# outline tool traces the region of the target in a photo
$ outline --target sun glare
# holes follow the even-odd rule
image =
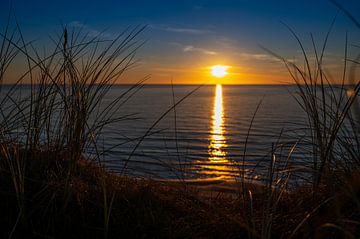
[[[216,65],[211,67],[211,74],[216,77],[220,78],[226,76],[228,74],[227,69],[230,67],[226,66],[220,65]]]

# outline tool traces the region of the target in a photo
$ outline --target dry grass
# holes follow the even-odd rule
[[[186,185],[180,183],[162,182],[124,177],[110,173],[85,159],[80,159],[77,163],[77,171],[68,182],[65,176],[71,163],[65,154],[58,152],[40,152],[29,157],[30,164],[28,164],[24,208],[26,208],[26,220],[19,222],[13,236],[17,238],[30,235],[34,237],[75,238],[97,238],[106,237],[140,238],[263,238],[261,234],[264,221],[264,210],[268,210],[268,193],[263,187],[253,191],[252,201],[244,202],[236,191],[204,192],[201,185]],[[352,197],[353,193],[360,194],[360,187],[357,177],[352,184],[351,194],[344,188],[334,193],[325,187],[320,189],[315,198],[311,187],[304,187],[284,193],[277,203],[276,209],[271,212],[271,229],[268,236],[272,238],[284,237],[301,238],[315,237],[320,238],[340,238],[347,233],[356,237],[359,228],[356,222],[359,217],[357,199]],[[3,173],[0,179],[1,185],[2,211],[1,224],[3,228],[1,237],[7,237],[16,220],[17,204],[9,174]],[[104,189],[108,195],[112,195],[111,211],[107,226],[104,227]],[[248,226],[246,213],[242,209],[248,207],[251,202],[253,210],[252,219],[253,227]],[[241,185],[229,183],[229,187],[236,189]],[[341,230],[330,226],[337,225]],[[250,184],[248,189],[255,189]],[[52,155],[58,155],[55,159]]]
[[[0,194],[1,200],[0,233],[2,238],[21,238],[25,237],[42,238],[113,238],[117,237],[138,238],[355,238],[360,236],[360,182],[358,178],[360,162],[358,124],[356,108],[360,87],[353,70],[359,62],[347,58],[348,44],[345,36],[343,84],[337,85],[331,84],[322,61],[331,30],[331,26],[319,51],[312,37],[315,61],[311,63],[309,56],[295,32],[289,28],[303,53],[305,68],[272,53],[282,60],[298,87],[296,98],[309,118],[306,130],[310,133],[309,150],[312,154],[312,162],[306,165],[308,172],[307,184],[295,188],[289,183],[298,169],[291,166],[292,155],[298,144],[293,145],[285,158],[278,157],[283,145],[276,142],[268,159],[268,174],[262,186],[251,185],[245,181],[243,175],[239,172],[239,183],[227,183],[221,192],[215,192],[216,184],[209,193],[200,185],[190,185],[185,182],[180,183],[162,182],[127,177],[113,174],[105,170],[101,159],[104,152],[98,146],[98,138],[106,124],[129,119],[128,115],[114,119],[114,113],[143,86],[141,81],[104,106],[104,98],[113,84],[120,79],[123,73],[133,66],[136,51],[144,42],[138,39],[143,27],[128,29],[113,40],[103,40],[101,36],[91,37],[85,33],[69,31],[65,26],[51,53],[43,56],[38,53],[32,44],[26,42],[17,23],[12,28],[10,19],[0,41],[0,86],[6,79],[6,71],[17,56],[24,59],[27,69],[17,82],[6,90],[0,88]],[[134,147],[133,154],[142,141],[161,120],[196,89],[193,90],[160,116]],[[29,82],[30,94],[21,96],[20,92],[24,82]],[[91,156],[85,156],[90,149],[96,153]],[[346,78],[353,83],[350,88],[345,82]],[[348,70],[349,61],[356,65]],[[246,162],[246,146],[243,161]],[[249,128],[249,136],[254,115]]]
[[[123,177],[105,171],[98,166],[84,159],[79,160],[76,172],[68,183],[65,176],[71,161],[60,156],[54,161],[49,159],[49,152],[43,152],[31,158],[26,177],[28,178],[25,194],[26,221],[18,223],[14,236],[18,238],[27,235],[62,238],[67,237],[76,238],[103,237],[105,231],[102,220],[104,211],[103,192],[105,188],[108,195],[113,195],[112,205],[107,228],[107,236],[111,238],[117,237],[128,238],[184,238],[190,235],[194,238],[232,238],[244,236],[247,231],[238,210],[234,210],[236,206],[236,200],[232,197],[224,195],[216,198],[203,197],[195,187],[184,189],[182,185],[176,185],[160,182]],[[9,230],[14,226],[17,204],[13,199],[14,195],[8,174],[2,174],[1,183],[7,190],[1,190],[3,216],[1,220],[3,225],[2,236],[7,238]]]

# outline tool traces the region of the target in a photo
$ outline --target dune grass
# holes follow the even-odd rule
[[[358,178],[360,162],[358,102],[359,84],[355,72],[358,60],[348,60],[348,42],[345,36],[343,80],[341,84],[331,84],[323,60],[332,25],[319,51],[312,37],[314,62],[310,62],[310,56],[294,31],[288,27],[303,53],[305,68],[270,51],[284,63],[297,86],[298,94],[294,96],[308,117],[312,162],[307,164],[307,183],[295,188],[290,183],[298,169],[291,166],[292,155],[301,139],[296,139],[286,156],[280,154],[283,147],[280,141],[273,144],[272,151],[266,162],[268,173],[261,186],[245,181],[244,170],[239,169],[239,180],[230,184],[230,191],[207,191],[200,186],[190,185],[184,180],[174,183],[131,178],[123,175],[128,161],[141,143],[170,111],[176,112],[176,107],[197,89],[176,102],[173,94],[173,106],[163,113],[138,141],[125,164],[121,174],[115,174],[106,170],[102,160],[103,151],[97,142],[105,125],[124,120],[131,120],[133,115],[113,116],[143,85],[144,79],[130,87],[121,95],[109,102],[103,102],[113,84],[121,79],[122,74],[135,64],[135,53],[144,42],[140,37],[143,27],[128,28],[113,40],[102,39],[102,35],[94,36],[64,27],[57,39],[53,41],[53,50],[48,54],[41,55],[31,42],[26,42],[17,23],[11,24],[11,16],[1,37],[0,60],[0,192],[1,201],[0,232],[2,238],[113,238],[117,237],[134,238],[357,238],[360,234],[360,183]],[[6,85],[7,71],[17,57],[23,59],[27,69],[14,85]],[[246,138],[250,136],[251,126],[256,117],[256,109]],[[21,93],[23,87],[28,87],[28,94]],[[242,160],[246,161],[246,144]],[[180,176],[185,169],[180,168]],[[94,154],[87,154],[90,149]]]

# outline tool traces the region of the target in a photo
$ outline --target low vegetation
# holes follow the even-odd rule
[[[295,187],[290,183],[298,168],[292,167],[290,161],[297,144],[292,145],[290,152],[280,164],[278,151],[283,147],[280,143],[274,145],[269,159],[268,176],[261,185],[249,184],[240,173],[237,181],[228,184],[231,190],[223,191],[208,191],[200,186],[180,181],[175,183],[132,178],[107,171],[102,160],[103,153],[98,145],[98,138],[106,125],[122,120],[131,120],[132,114],[115,119],[113,112],[120,110],[122,105],[142,87],[143,80],[139,81],[118,97],[109,102],[104,100],[111,86],[135,63],[134,58],[136,51],[144,42],[138,36],[143,31],[143,27],[128,29],[113,40],[102,39],[102,35],[92,36],[80,31],[74,32],[64,27],[58,39],[53,41],[54,49],[50,54],[41,55],[31,43],[26,42],[18,25],[12,26],[10,19],[0,41],[0,195],[1,199],[0,234],[2,238],[113,238],[117,237],[134,238],[356,238],[360,236],[360,183],[359,179],[360,151],[358,97],[360,87],[355,72],[359,61],[348,59],[348,43],[345,39],[343,84],[332,84],[323,64],[323,58],[330,31],[319,51],[312,38],[314,58],[313,63],[295,32],[289,28],[303,52],[305,67],[301,67],[274,53],[286,66],[298,87],[296,98],[308,117],[308,124],[305,130],[311,134],[308,143],[313,160],[306,164],[307,175],[306,183]],[[18,58],[25,59],[26,71],[15,84],[6,85],[7,72]],[[155,124],[173,109],[168,109]],[[187,97],[173,103],[174,107]]]

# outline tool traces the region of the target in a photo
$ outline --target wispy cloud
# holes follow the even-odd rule
[[[234,50],[238,51],[239,50],[239,46],[241,46],[241,44],[237,39],[229,38],[231,37],[221,36],[217,36],[216,44],[220,47],[225,49]]]
[[[151,24],[150,27],[154,29],[166,31],[171,32],[181,33],[188,34],[204,34],[211,33],[213,32],[205,29],[187,28],[182,28],[165,25],[161,25]]]
[[[152,68],[154,71],[165,72],[180,72],[189,71],[189,68],[187,67],[156,67]]]
[[[217,52],[202,48],[191,46],[193,45],[186,45],[188,46],[184,46],[183,49],[184,52],[197,52],[208,55],[217,55]]]
[[[245,53],[241,53],[240,56],[245,59],[249,59],[261,61],[280,61],[275,57],[270,55],[264,54]]]
[[[99,37],[112,38],[116,37],[114,34],[102,31],[97,30],[91,27],[90,26],[79,21],[73,21],[69,23],[68,22],[67,26],[70,27],[78,29],[83,29],[81,30],[85,32],[83,33],[87,33],[89,37]]]

